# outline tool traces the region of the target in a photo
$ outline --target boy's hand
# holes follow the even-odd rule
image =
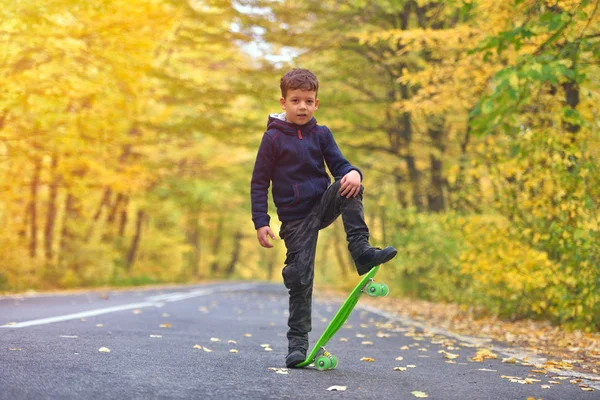
[[[269,237],[273,240],[275,240],[275,236],[269,226],[263,226],[257,230],[257,237],[259,242],[262,247],[268,248],[272,248],[274,246],[269,242],[268,237]]]
[[[355,197],[359,194],[361,185],[361,179],[360,175],[356,170],[352,170],[343,177],[340,182],[341,182],[340,192],[341,196],[346,198]]]

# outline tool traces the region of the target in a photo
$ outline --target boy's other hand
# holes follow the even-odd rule
[[[356,170],[352,170],[343,177],[340,182],[341,183],[340,192],[341,196],[346,198],[355,197],[359,194],[361,185],[361,179],[360,175]]]
[[[268,239],[269,237],[273,240],[275,240],[275,236],[269,226],[263,226],[257,230],[257,237],[259,242],[262,247],[268,248],[272,248],[273,246]]]

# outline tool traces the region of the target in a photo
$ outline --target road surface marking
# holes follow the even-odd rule
[[[239,285],[231,285],[212,288],[206,288],[193,290],[189,292],[178,292],[148,297],[146,301],[86,311],[58,316],[39,319],[3,325],[0,325],[0,328],[20,328],[66,321],[71,320],[92,317],[104,314],[128,310],[159,306],[164,302],[173,302],[212,294],[221,292],[249,290],[257,286],[253,284],[241,284]]]

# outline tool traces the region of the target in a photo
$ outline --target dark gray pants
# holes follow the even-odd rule
[[[304,219],[283,223],[279,234],[284,241],[287,249],[285,266],[282,272],[285,286],[289,291],[289,314],[288,323],[289,329],[287,335],[290,348],[297,348],[308,349],[308,334],[311,330],[311,314],[314,273],[314,265],[318,235],[319,230],[329,226],[341,214],[351,255],[355,259],[369,247],[369,231],[365,222],[362,202],[363,186],[355,198],[348,199],[340,195],[340,181],[336,180],[326,191],[319,202]]]

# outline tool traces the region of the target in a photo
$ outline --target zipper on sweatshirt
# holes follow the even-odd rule
[[[298,137],[301,141],[303,138],[303,137],[300,129],[298,129],[297,132]]]

